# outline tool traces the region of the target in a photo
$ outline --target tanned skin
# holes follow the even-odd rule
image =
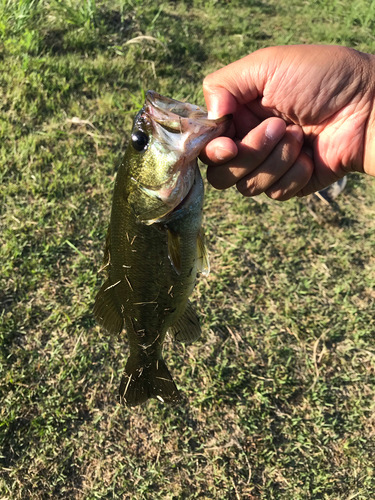
[[[272,47],[259,50],[207,76],[203,85],[206,104],[212,118],[233,113],[233,125],[227,137],[219,137],[210,142],[201,155],[201,159],[208,164],[207,176],[210,183],[217,189],[224,189],[236,185],[239,192],[245,196],[254,196],[264,192],[271,198],[282,201],[297,196],[304,196],[328,186],[350,172],[361,172],[375,176],[375,122],[374,113],[375,56],[338,46],[301,45]]]

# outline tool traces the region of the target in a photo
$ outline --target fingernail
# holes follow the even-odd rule
[[[278,142],[283,136],[285,134],[286,126],[285,122],[284,122],[280,120],[272,120],[267,126],[265,134],[267,138],[273,141]]]
[[[225,148],[217,148],[215,151],[215,155],[217,160],[220,161],[227,161],[235,157],[237,155],[234,152]]]
[[[210,108],[211,108],[208,112],[208,119],[216,119],[220,117],[221,116],[219,112],[218,113],[220,105],[219,102],[215,101],[214,100],[211,104]]]
[[[293,127],[289,130],[292,135],[296,138],[298,142],[302,143],[304,137],[302,129],[298,127]]]

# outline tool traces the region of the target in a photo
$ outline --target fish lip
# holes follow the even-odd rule
[[[163,96],[154,91],[150,90],[146,92],[146,99],[145,103],[151,115],[156,118],[168,117],[171,115],[175,115],[181,118],[189,118],[192,112],[196,112],[199,117],[207,118],[207,113],[201,108],[195,105],[178,101],[168,97]],[[160,117],[156,116],[160,114]]]
[[[161,95],[154,91],[150,90],[146,92],[145,104],[144,108],[151,121],[155,122],[170,132],[183,133],[188,126],[192,126],[195,123],[208,128],[221,128],[220,125],[227,123],[231,119],[232,115],[226,115],[217,119],[209,119],[207,111],[203,108],[194,104],[186,103],[167,97]]]

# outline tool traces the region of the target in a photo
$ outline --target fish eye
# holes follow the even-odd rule
[[[148,135],[141,131],[136,131],[138,132],[133,133],[131,138],[132,142],[132,146],[133,146],[135,150],[140,152],[145,150],[148,144],[149,140],[149,139]]]

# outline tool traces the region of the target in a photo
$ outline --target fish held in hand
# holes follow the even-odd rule
[[[230,120],[229,116],[214,120],[207,119],[207,112],[197,106],[164,97],[148,90],[144,106],[135,117],[130,141],[117,175],[114,190],[111,215],[105,247],[103,267],[108,275],[95,300],[94,313],[97,322],[111,335],[120,334],[125,326],[130,349],[130,353],[120,385],[120,399],[129,406],[138,405],[153,397],[163,402],[174,403],[180,400],[179,392],[162,357],[162,347],[167,331],[174,339],[185,342],[192,342],[199,338],[201,331],[198,319],[189,299],[194,287],[197,272],[209,273],[209,265],[201,226],[204,192],[203,184],[196,158],[207,143],[227,130]]]

